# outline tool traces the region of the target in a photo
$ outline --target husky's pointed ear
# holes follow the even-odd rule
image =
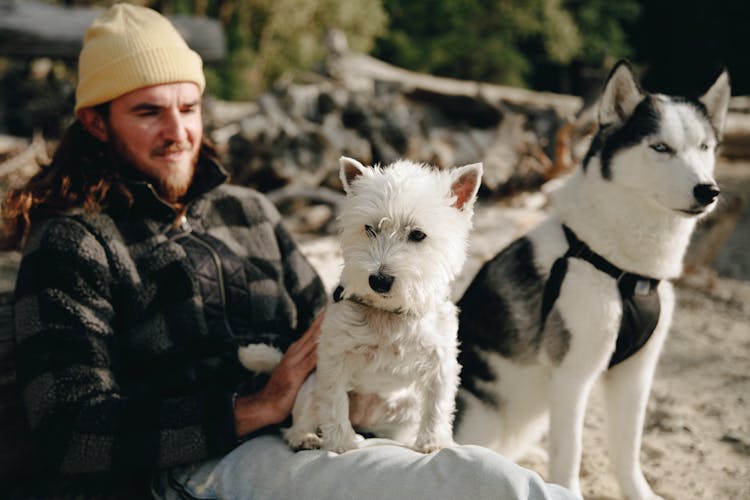
[[[473,205],[478,191],[481,184],[481,179],[483,171],[483,167],[482,163],[476,163],[454,169],[451,173],[452,178],[451,187],[451,194],[457,198],[452,205],[459,210],[464,210],[465,207]]]
[[[599,104],[599,124],[604,125],[623,122],[627,120],[644,97],[642,90],[634,77],[630,66],[624,59],[615,65],[605,84]]]
[[[717,139],[721,139],[728,109],[729,102],[731,94],[730,82],[728,73],[725,69],[719,76],[713,84],[698,100],[705,106],[710,121],[717,135]]]
[[[354,180],[365,172],[366,167],[356,160],[348,157],[343,156],[339,158],[340,166],[340,179],[346,193],[351,193],[351,185]]]

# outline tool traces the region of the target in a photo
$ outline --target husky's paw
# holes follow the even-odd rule
[[[641,494],[629,495],[625,495],[626,500],[665,500],[663,497],[651,491],[645,493]]]
[[[633,481],[636,483],[628,488],[628,485],[623,485],[622,489],[624,494],[624,498],[628,500],[664,500],[664,498],[653,492],[651,488],[646,481],[644,477],[639,481]]]
[[[540,465],[549,463],[549,454],[547,450],[540,444],[536,444],[529,447],[523,455],[523,460],[536,464],[540,464]]]

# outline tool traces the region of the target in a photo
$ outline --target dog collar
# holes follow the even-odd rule
[[[334,302],[339,302],[342,300],[348,300],[357,304],[393,314],[403,314],[403,309],[390,310],[378,308],[370,304],[365,303],[359,296],[353,295],[348,297],[344,297],[343,293],[345,289],[340,283],[334,291],[332,295]]]
[[[568,245],[566,253],[555,261],[550,271],[550,275],[545,285],[542,304],[542,312],[541,329],[543,330],[548,316],[557,300],[567,269],[567,259],[577,258],[588,262],[600,271],[609,275],[616,280],[623,305],[622,317],[615,350],[609,362],[609,368],[625,360],[637,352],[648,341],[656,326],[660,313],[660,305],[657,289],[660,280],[624,271],[593,251],[586,243],[582,242],[568,226],[562,225]]]

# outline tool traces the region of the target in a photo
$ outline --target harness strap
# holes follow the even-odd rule
[[[660,304],[656,290],[659,280],[623,271],[592,250],[567,226],[562,225],[568,245],[566,253],[554,262],[544,289],[542,306],[540,331],[544,329],[548,317],[559,295],[568,267],[568,258],[576,258],[587,261],[599,270],[613,277],[616,281],[623,305],[622,319],[616,342],[616,347],[609,363],[610,368],[633,355],[648,341],[656,326],[660,313]]]

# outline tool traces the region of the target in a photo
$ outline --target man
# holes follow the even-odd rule
[[[496,498],[503,491],[532,498],[567,496],[490,451],[464,446],[426,456],[393,446],[381,446],[338,456],[321,452],[292,453],[273,431],[288,417],[299,386],[316,365],[315,345],[325,298],[322,283],[280,223],[279,214],[264,197],[248,189],[222,185],[226,176],[203,137],[200,100],[205,84],[201,61],[166,19],[150,9],[118,3],[88,28],[80,58],[75,121],[64,137],[50,165],[5,200],[3,215],[9,236],[25,243],[14,300],[18,377],[36,447],[40,495],[65,492],[138,498],[152,495],[169,498],[341,498],[450,497]],[[269,378],[245,372],[236,359],[237,346],[253,342],[266,342],[286,350],[280,364]]]

